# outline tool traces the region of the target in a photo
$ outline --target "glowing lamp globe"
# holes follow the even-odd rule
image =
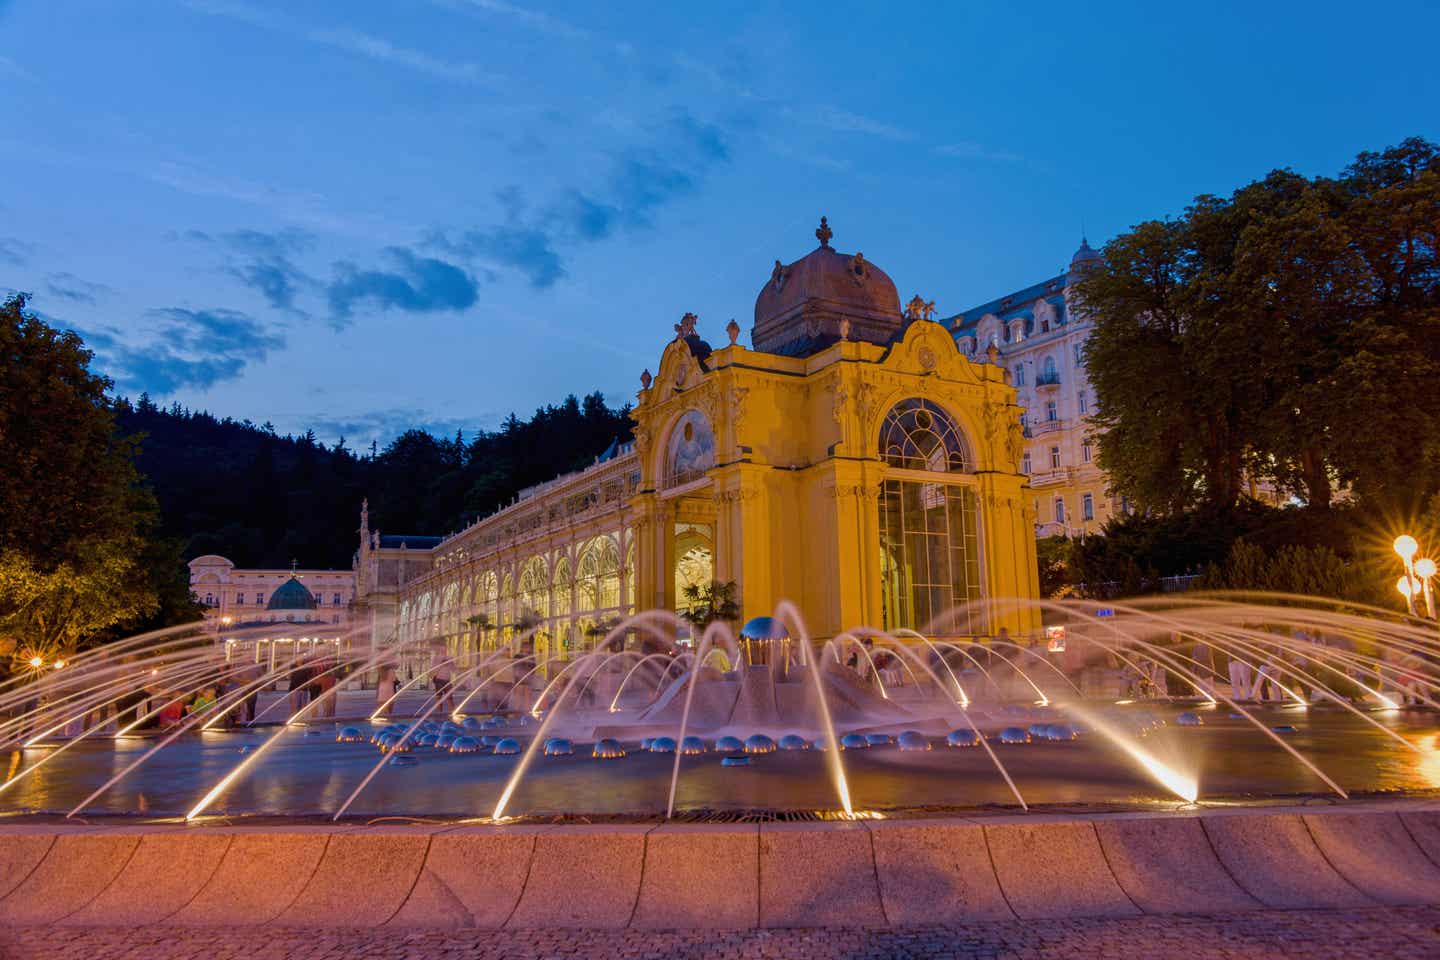
[[[1397,591],[1404,597],[1408,598],[1412,596],[1412,584],[1410,578],[1402,576],[1397,580],[1396,587]]]
[[[1408,535],[1401,535],[1394,540],[1393,545],[1394,551],[1404,560],[1408,561],[1415,555],[1418,550],[1418,543],[1414,538]]]
[[[1428,558],[1424,558],[1417,561],[1415,565],[1415,572],[1417,576],[1427,579],[1434,577],[1437,572],[1437,563],[1432,559]]]
[[[31,658],[28,662],[31,667],[37,669],[43,666],[44,662],[42,658],[37,656]]]

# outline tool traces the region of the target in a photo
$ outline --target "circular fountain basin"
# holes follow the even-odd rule
[[[650,752],[660,754],[673,754],[676,749],[676,743],[673,738],[661,736],[651,739],[649,745]]]
[[[840,738],[839,744],[841,748],[845,750],[860,749],[865,749],[871,746],[870,740],[864,735],[855,733],[847,734]]]
[[[795,734],[789,734],[781,737],[778,743],[779,749],[788,751],[801,750],[808,750],[811,746],[808,740]]]
[[[929,751],[931,747],[930,739],[917,731],[903,731],[898,738],[898,746],[901,751],[908,752],[918,752]]]
[[[596,742],[592,750],[592,757],[599,759],[614,759],[623,758],[627,755],[624,746],[615,738],[603,738]]]
[[[706,752],[706,746],[705,742],[702,738],[695,736],[685,736],[681,741],[679,747],[680,752],[684,755],[698,755]]]
[[[947,744],[952,747],[973,747],[978,745],[979,737],[975,730],[969,729],[957,729],[950,732],[946,738]]]
[[[739,738],[732,736],[722,736],[716,740],[714,748],[716,752],[728,753],[731,752],[742,752],[744,749],[744,744]]]
[[[549,738],[544,742],[543,751],[545,756],[568,756],[573,755],[574,751],[573,745],[570,740],[562,738]]]
[[[455,739],[450,748],[451,753],[472,753],[477,752],[480,748],[480,743],[478,739],[470,736],[460,736]]]
[[[1031,738],[1027,729],[1022,727],[1014,726],[1004,728],[1000,733],[998,739],[1003,744],[1022,744],[1029,743]]]
[[[764,734],[754,734],[745,740],[744,749],[747,754],[767,754],[776,752],[777,746],[774,740]]]

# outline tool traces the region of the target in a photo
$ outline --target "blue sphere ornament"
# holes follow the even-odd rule
[[[898,748],[904,752],[916,752],[929,751],[931,747],[929,738],[917,731],[903,731],[898,738]]]
[[[780,640],[789,639],[789,633],[782,623],[774,618],[766,616],[753,618],[745,623],[741,629],[740,634],[741,639],[758,640]]]
[[[774,740],[763,734],[754,734],[746,739],[744,743],[744,749],[747,754],[766,754],[775,752],[776,744]]]
[[[1003,728],[999,736],[999,741],[1003,744],[1020,744],[1029,743],[1031,738],[1029,732],[1026,728],[1015,726]]]
[[[729,752],[740,752],[744,750],[744,744],[739,738],[732,736],[723,736],[716,740],[714,747],[715,751],[724,753]]]
[[[548,738],[543,747],[543,751],[546,756],[568,756],[573,755],[574,751],[572,742],[564,738]]]
[[[790,734],[781,737],[778,743],[779,749],[788,751],[803,750],[807,750],[811,748],[809,741],[802,737],[794,734]]]
[[[603,738],[596,742],[592,750],[592,757],[598,759],[618,759],[626,756],[626,750],[620,742],[613,738]]]
[[[871,746],[869,739],[864,734],[852,733],[842,736],[839,742],[841,749],[846,750],[861,749],[865,749]]]
[[[684,755],[697,755],[705,753],[706,749],[706,745],[703,739],[695,736],[685,736],[682,740],[679,747],[680,752]]]
[[[521,745],[518,739],[507,737],[501,739],[493,746],[493,755],[515,755],[521,753]]]
[[[676,749],[676,742],[673,738],[661,736],[651,739],[649,743],[649,751],[653,753],[662,754],[673,754]]]
[[[957,729],[950,732],[946,738],[947,744],[952,747],[973,747],[979,745],[979,737],[974,729]]]

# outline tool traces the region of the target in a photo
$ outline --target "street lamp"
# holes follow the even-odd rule
[[[43,658],[39,656],[33,656],[28,662],[31,667],[35,669],[40,669],[44,664]]]
[[[1423,585],[1423,592],[1428,617],[1432,619],[1436,618],[1435,602],[1431,584],[1432,578],[1437,574],[1437,564],[1433,559],[1423,558],[1415,562],[1414,569],[1415,575],[1419,577]]]
[[[1395,539],[1392,546],[1397,555],[1401,558],[1406,570],[1406,587],[1401,591],[1406,598],[1410,615],[1417,616],[1415,597],[1420,591],[1417,583],[1414,558],[1419,549],[1417,541],[1410,535],[1401,535]]]

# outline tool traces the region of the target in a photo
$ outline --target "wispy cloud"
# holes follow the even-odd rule
[[[441,5],[452,8],[465,9],[510,19],[528,28],[548,34],[573,39],[583,39],[589,36],[589,32],[578,26],[547,13],[522,7],[499,0],[434,0]]]
[[[0,264],[12,266],[22,266],[26,264],[34,251],[34,244],[15,238],[0,238]]]
[[[442,233],[431,239],[436,246],[499,271],[512,270],[521,274],[534,288],[548,288],[566,275],[561,248],[599,242],[622,230],[649,229],[660,211],[676,199],[697,189],[711,169],[728,161],[731,151],[721,129],[680,111],[651,130],[650,143],[629,148],[614,154],[602,179],[597,184],[564,189],[538,207],[527,206],[518,187],[504,189],[497,195],[506,216],[500,224],[464,230],[452,240]]]
[[[286,346],[283,334],[239,311],[221,309],[203,310],[167,308],[150,312],[154,322],[139,343],[112,327],[79,330],[98,355],[103,369],[112,375],[120,389],[131,392],[145,391],[164,397],[186,388],[203,390],[240,376],[248,365],[264,361],[271,353]]]
[[[443,416],[425,408],[394,408],[328,417],[305,417],[305,424],[323,439],[335,440],[344,437],[350,449],[365,449],[372,440],[382,448],[406,431],[418,429],[447,440],[454,437],[457,431],[462,431],[467,438],[472,438],[480,430],[492,428],[502,421],[503,413],[483,413],[467,419]]]
[[[357,305],[367,304],[382,310],[394,309],[421,313],[466,309],[476,303],[478,283],[464,268],[437,258],[420,256],[408,248],[391,246],[385,252],[393,267],[387,270],[360,269],[350,262],[336,263],[336,276],[327,289],[332,324],[339,328],[347,326]]]
[[[184,0],[184,5],[195,12],[242,22],[255,27],[287,35],[377,61],[403,67],[443,79],[471,83],[496,84],[502,78],[472,62],[449,61],[419,50],[401,46],[386,38],[347,27],[312,27],[286,15],[235,0]]]
[[[820,105],[807,110],[797,110],[798,115],[817,125],[836,132],[878,137],[899,142],[908,142],[918,139],[914,133],[891,124],[830,105]]]
[[[398,46],[386,39],[351,29],[328,29],[310,32],[310,37],[315,41],[379,61],[403,66],[440,78],[472,83],[497,84],[500,80],[499,75],[483,70],[477,63],[447,61],[413,49]]]
[[[112,289],[103,284],[87,281],[67,272],[49,274],[46,279],[46,289],[49,294],[63,300],[73,303],[94,304],[102,297],[110,293]]]
[[[961,141],[933,147],[933,153],[942,156],[963,159],[975,159],[999,162],[1015,163],[1024,162],[1026,158],[1019,154],[1009,151],[988,146],[984,144],[970,141]]]
[[[183,235],[187,239],[216,245],[225,252],[225,272],[245,286],[260,294],[271,307],[304,315],[297,304],[297,298],[303,292],[319,289],[320,283],[294,261],[294,256],[311,251],[316,238],[305,230],[290,228],[270,232],[249,229],[228,232],[216,235],[192,230]]]

